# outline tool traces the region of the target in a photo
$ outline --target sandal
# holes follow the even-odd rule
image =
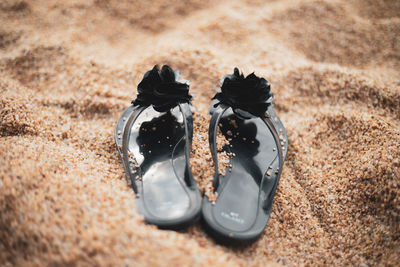
[[[161,70],[156,66],[145,74],[143,79],[138,86],[138,94],[136,99],[132,101],[132,105],[123,112],[116,125],[115,141],[123,163],[126,177],[136,195],[136,205],[147,223],[156,225],[163,229],[181,229],[194,223],[200,217],[201,205],[201,196],[192,174],[189,160],[193,131],[193,121],[190,106],[191,97],[188,84],[178,81],[180,73],[172,70],[169,66],[164,65]]]
[[[253,73],[244,78],[235,67],[234,74],[224,77],[221,88],[221,92],[215,95],[210,109],[211,119],[209,129],[209,141],[215,170],[213,184],[214,192],[216,199],[210,200],[204,196],[202,207],[202,213],[206,227],[214,238],[220,242],[233,245],[250,243],[256,240],[263,232],[270,216],[273,201],[282,171],[282,167],[287,153],[287,135],[282,123],[274,111],[272,102],[273,96],[270,90],[270,86],[264,78],[259,78]],[[230,144],[223,147],[223,151],[232,156],[224,176],[219,173],[216,140],[218,127]]]

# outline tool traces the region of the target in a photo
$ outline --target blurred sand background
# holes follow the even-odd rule
[[[121,0],[66,1],[62,0],[0,0],[0,265],[121,265],[144,266],[148,265],[179,266],[352,265],[356,266],[399,265],[400,259],[400,0],[271,1],[251,0],[214,1],[206,0],[169,1]],[[247,74],[253,71],[269,80],[275,95],[276,110],[286,126],[289,137],[289,151],[268,227],[259,241],[247,248],[237,249],[216,245],[198,224],[182,232],[162,231],[145,224],[135,208],[132,191],[127,185],[113,138],[114,123],[136,94],[137,83],[154,64],[167,64],[181,71],[184,78],[191,80],[191,93],[195,95],[197,138],[194,145],[207,147],[208,104],[218,87],[220,78],[237,66]],[[209,154],[197,155],[193,167],[200,183],[210,175],[211,164]]]

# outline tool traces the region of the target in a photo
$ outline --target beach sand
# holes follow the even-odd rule
[[[115,0],[79,1],[1,0],[0,8],[0,265],[84,265],[181,266],[352,265],[356,266],[399,265],[400,259],[400,2],[396,0],[271,1],[251,0],[216,1],[198,0],[177,1]],[[204,151],[193,151],[192,167],[203,189],[212,172],[207,138],[209,101],[219,87],[221,77],[232,72],[237,65],[246,74],[253,72],[268,79],[275,97],[275,108],[288,131],[289,149],[269,223],[261,239],[247,248],[233,248],[217,245],[204,231],[200,223],[182,232],[164,231],[145,223],[133,204],[134,194],[127,184],[113,138],[115,122],[136,94],[137,83],[154,64],[167,64],[181,71],[184,78],[191,81],[191,92],[194,96],[196,137],[193,146]]]

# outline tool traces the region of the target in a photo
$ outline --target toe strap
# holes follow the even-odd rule
[[[131,185],[135,193],[137,194],[138,190],[135,178],[137,174],[135,173],[141,173],[140,167],[137,163],[130,159],[129,154],[129,141],[131,129],[134,123],[142,112],[146,109],[146,106],[136,106],[134,110],[129,117],[127,121],[126,125],[124,129],[122,143],[122,160],[126,177],[127,179],[131,181]]]
[[[184,177],[186,184],[190,187],[196,187],[196,182],[193,176],[190,165],[190,155],[191,145],[193,137],[193,120],[192,113],[190,109],[190,105],[187,103],[183,103],[178,105],[183,117],[183,119],[185,130],[185,156],[186,160],[185,167],[185,172]]]
[[[282,171],[283,167],[284,159],[282,148],[279,135],[274,123],[273,122],[269,112],[267,111],[264,118],[262,118],[270,130],[272,134],[276,144],[278,153],[278,157],[279,163],[276,175],[276,179],[275,179],[273,187],[269,194],[266,197],[263,203],[263,207],[265,210],[269,210],[272,205],[274,196],[277,188]],[[266,183],[268,178],[268,174],[265,174],[261,183],[261,188],[263,188],[264,183]],[[272,109],[272,105],[269,109],[270,110]]]
[[[212,116],[210,121],[209,132],[209,143],[213,161],[214,163],[214,176],[213,185],[214,191],[216,191],[219,185],[219,181],[220,177],[219,178],[218,161],[218,154],[216,140],[219,121],[224,113],[224,112],[230,107],[223,104],[219,104],[218,106],[214,107],[213,106],[212,112],[211,110]]]

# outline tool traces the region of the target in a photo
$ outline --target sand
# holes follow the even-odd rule
[[[357,266],[396,265],[400,262],[400,3],[395,0],[272,1],[250,0],[218,1],[190,0],[186,1],[106,0],[87,1],[1,0],[0,8],[0,265],[87,265],[180,266],[353,265]],[[163,231],[144,223],[133,202],[133,192],[127,185],[113,138],[114,125],[121,112],[129,105],[141,76],[155,64],[167,64],[181,71],[184,78],[191,81],[191,92],[194,96],[196,137],[193,148],[204,148],[204,152],[193,151],[193,168],[203,191],[212,172],[207,140],[208,106],[219,85],[220,78],[237,66],[247,74],[253,71],[269,80],[275,95],[276,110],[287,128],[289,143],[288,155],[268,226],[260,240],[247,248],[233,248],[217,245],[198,224],[182,232]]]

